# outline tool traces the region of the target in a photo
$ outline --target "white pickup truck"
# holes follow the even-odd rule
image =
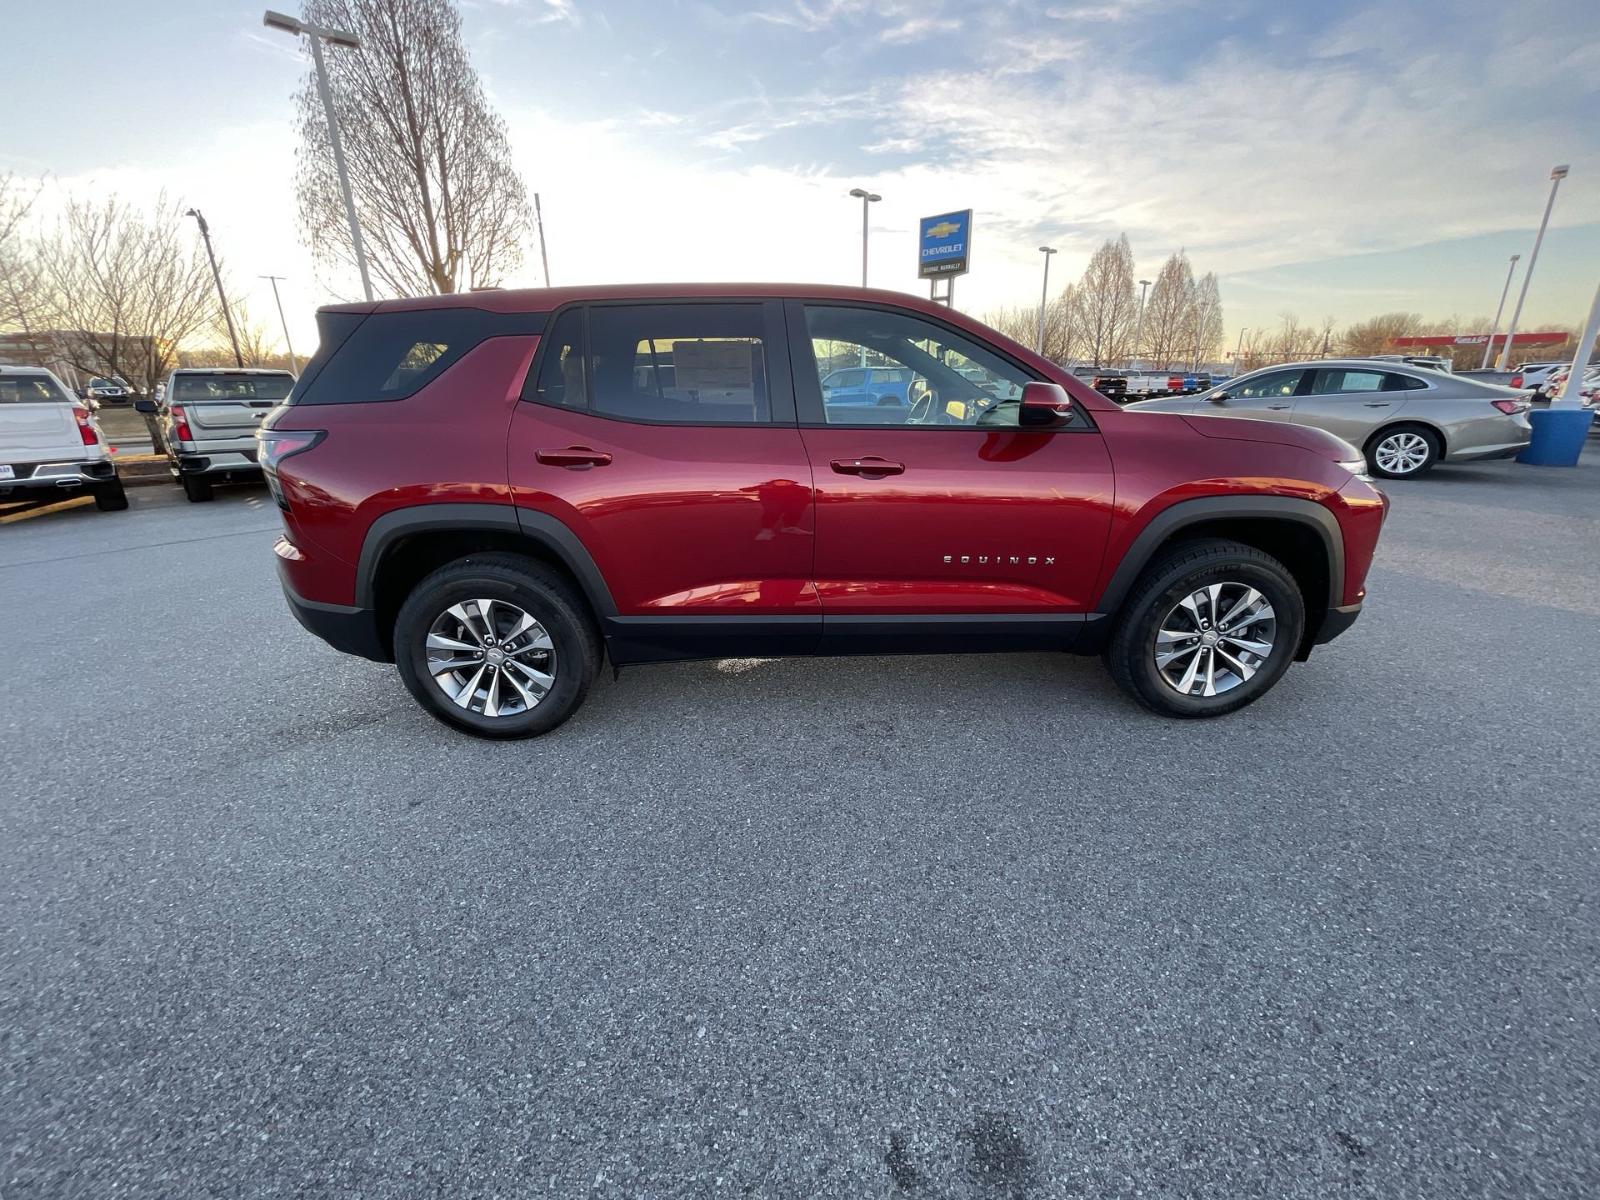
[[[50,370],[34,367],[0,365],[0,501],[52,499],[87,493],[94,496],[98,508],[105,511],[126,510],[128,502],[107,443],[91,411],[79,402]]]
[[[1183,372],[1155,371],[1128,371],[1126,375],[1127,384],[1126,393],[1131,398],[1146,399],[1178,394],[1183,394],[1185,390],[1185,376]]]
[[[260,479],[261,473],[256,458],[256,430],[267,413],[289,394],[296,376],[281,370],[246,368],[178,368],[167,377],[160,400],[139,400],[134,405],[139,411],[158,414],[167,446],[170,469],[191,502],[212,500],[214,483]]]

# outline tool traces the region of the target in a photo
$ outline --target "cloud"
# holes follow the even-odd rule
[[[882,31],[878,38],[885,44],[903,44],[919,41],[935,35],[955,32],[961,28],[960,19],[921,15],[904,18],[900,23]]]

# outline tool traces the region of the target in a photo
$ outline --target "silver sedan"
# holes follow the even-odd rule
[[[1389,479],[1419,476],[1440,461],[1456,462],[1513,457],[1527,445],[1532,434],[1526,413],[1531,404],[1523,393],[1409,365],[1360,359],[1329,359],[1276,365],[1241,376],[1197,396],[1167,398],[1129,404],[1128,409],[1289,422],[1319,427],[1363,449],[1372,473]]]

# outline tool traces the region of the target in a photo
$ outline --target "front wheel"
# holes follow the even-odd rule
[[[1437,436],[1431,431],[1419,425],[1402,425],[1383,430],[1368,443],[1366,455],[1370,469],[1378,476],[1391,479],[1410,478],[1423,474],[1434,466],[1440,455],[1441,449]]]
[[[546,733],[566,720],[581,705],[600,663],[599,640],[582,603],[564,579],[534,561],[510,554],[483,554],[449,564],[425,578],[402,604],[394,630],[395,662],[404,683],[422,707],[447,724],[484,738],[522,738]]]
[[[1249,546],[1224,539],[1185,543],[1164,554],[1143,575],[1128,598],[1105,654],[1107,666],[1119,686],[1146,708],[1165,715],[1186,718],[1218,716],[1238,710],[1266,693],[1288,668],[1302,637],[1305,622],[1303,598],[1293,577],[1274,557]]]

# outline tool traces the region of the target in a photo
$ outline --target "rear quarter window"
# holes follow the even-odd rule
[[[412,395],[435,380],[472,349],[490,337],[542,333],[547,314],[493,313],[478,309],[452,308],[398,312],[378,312],[362,318],[346,333],[344,320],[329,321],[325,318],[348,318],[351,314],[318,314],[324,341],[306,374],[290,403],[312,405],[396,401]],[[331,350],[326,344],[337,339]]]
[[[0,404],[35,403],[71,403],[72,397],[47,376],[0,376]]]

